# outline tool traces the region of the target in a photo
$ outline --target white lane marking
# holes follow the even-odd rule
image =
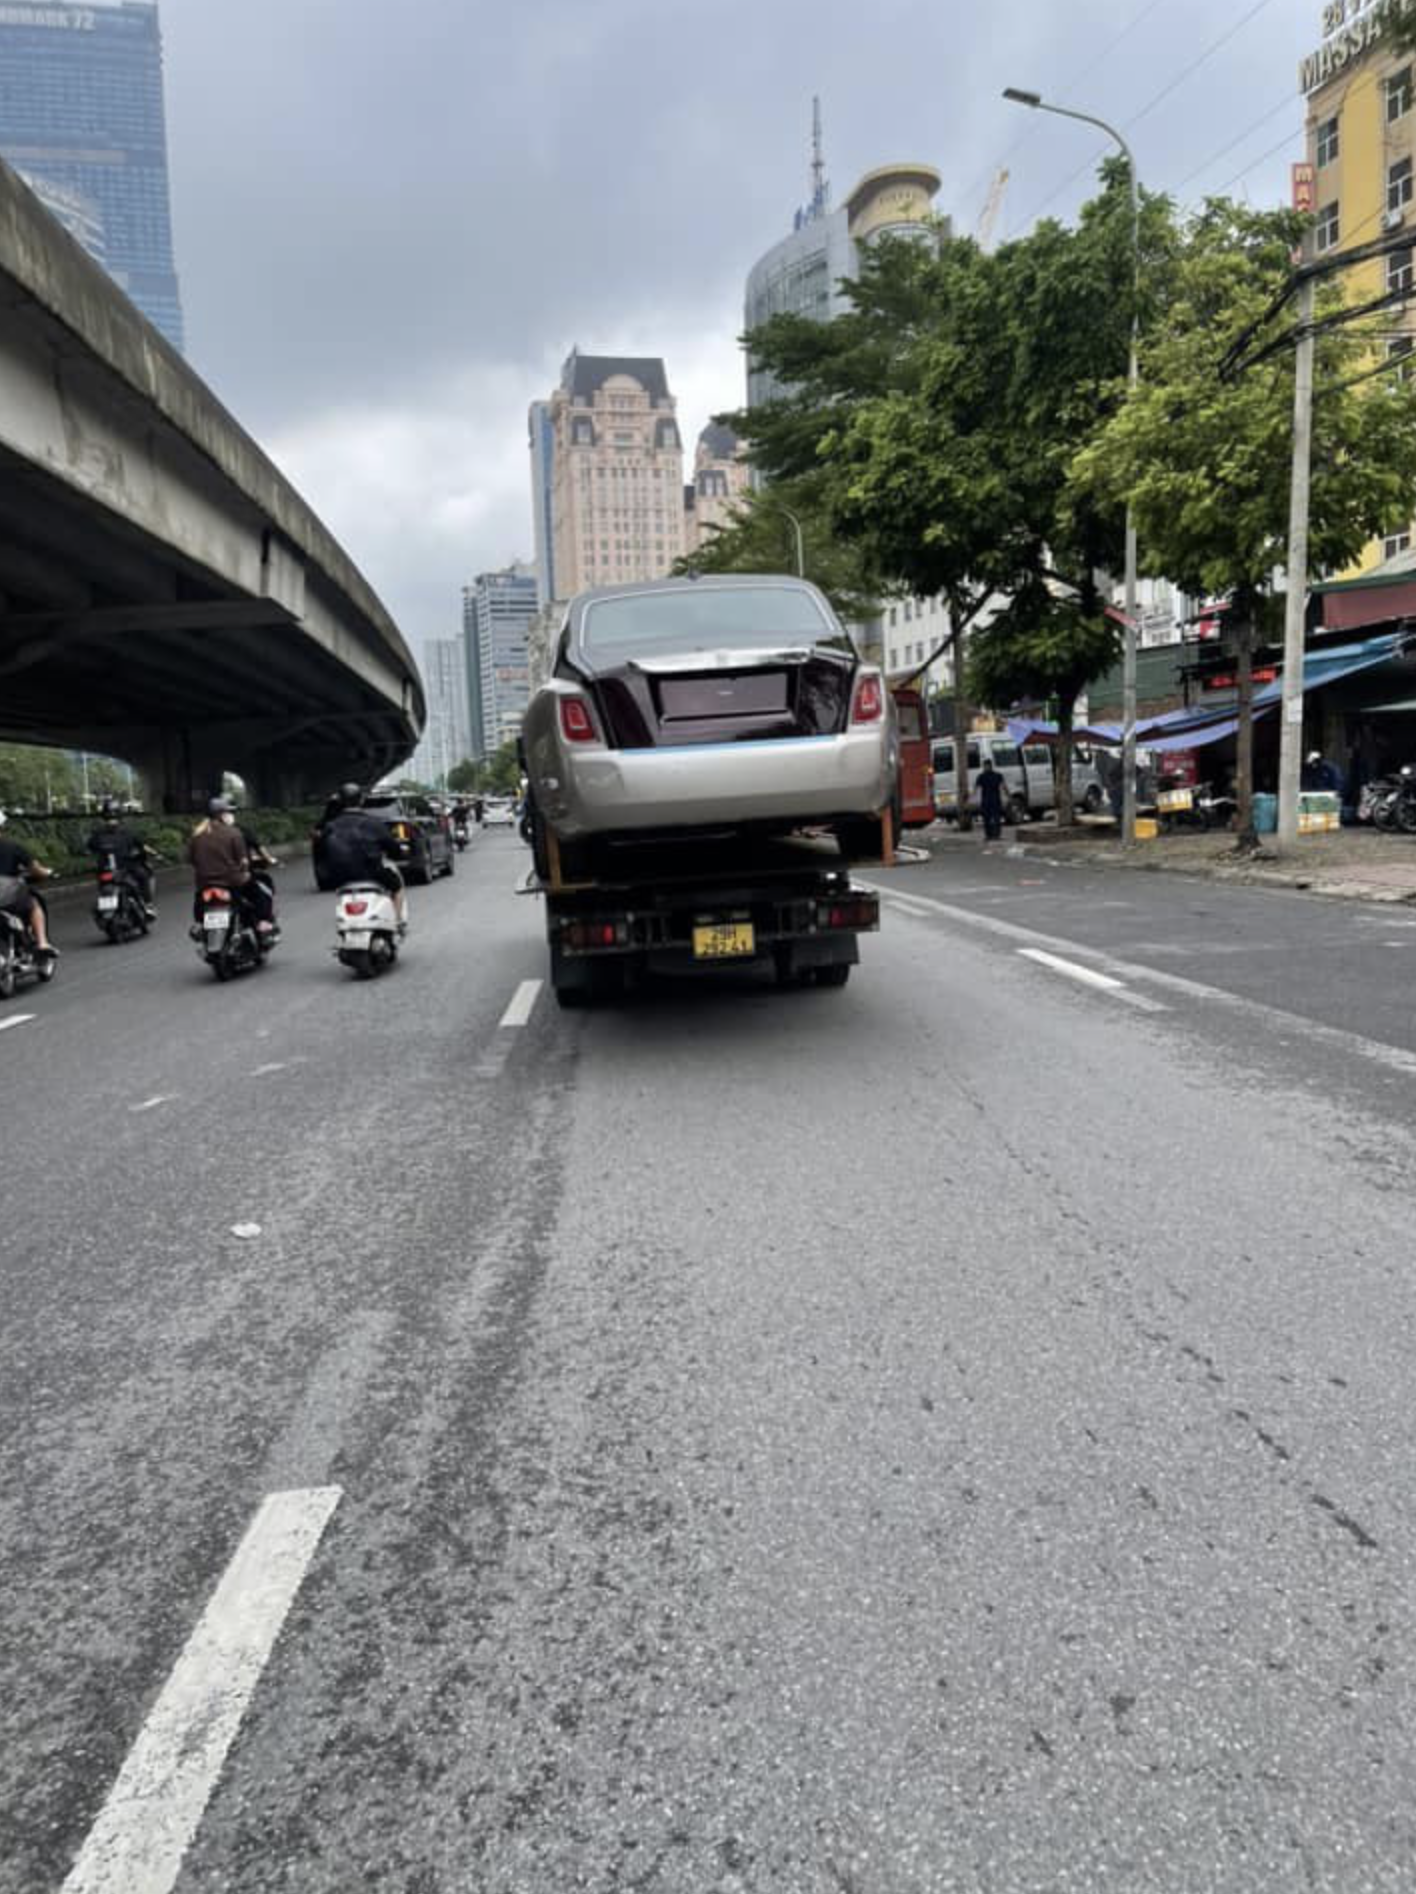
[[[19,1014],[10,1017],[0,1022],[0,1033],[34,1020],[38,1016],[34,1015]]]
[[[65,1882],[61,1894],[169,1894],[242,1718],[343,1490],[333,1486],[271,1493],[263,1500],[134,1744]]]
[[[1032,930],[994,916],[984,915],[915,893],[910,899],[961,925],[1014,942],[1024,942],[1087,957],[1100,968],[1122,979],[1152,984],[1170,992],[1242,1014],[1250,1022],[1265,1025],[1279,1033],[1289,1033],[1345,1055],[1359,1057],[1402,1074],[1416,1075],[1416,1052],[1327,1025],[1253,999],[1139,963],[1122,960],[1090,946]],[[866,882],[857,882],[869,891],[886,892]]]
[[[1170,1010],[1161,1003],[1130,992],[1124,982],[1038,949],[1020,948],[1018,952],[1025,957],[1107,994],[1111,998],[1145,1012],[1164,1012]]]
[[[539,978],[521,982],[499,1023],[499,1029],[525,1027],[528,1023],[543,984]]]
[[[1109,976],[1069,961],[1040,949],[1030,948],[1018,948],[1020,955],[1076,980],[1097,988],[1111,992],[1124,991],[1123,983]]]
[[[156,1095],[139,1103],[134,1104],[129,1107],[130,1112],[135,1114],[148,1112],[174,1099],[178,1095]]]
[[[263,1064],[252,1070],[249,1076],[256,1078],[270,1075],[287,1069],[287,1061],[276,1061]]]
[[[928,918],[927,911],[898,896],[892,895],[889,898],[889,906],[892,911],[896,910],[912,917],[922,919]]]

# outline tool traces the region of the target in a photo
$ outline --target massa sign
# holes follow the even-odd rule
[[[1314,92],[1359,59],[1380,40],[1391,16],[1404,10],[1408,0],[1328,0],[1322,14],[1323,40],[1321,46],[1302,61],[1300,67],[1300,89],[1305,95]]]

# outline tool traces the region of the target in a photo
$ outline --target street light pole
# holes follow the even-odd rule
[[[759,507],[777,512],[785,516],[790,522],[794,532],[797,568],[797,576],[805,577],[803,533],[799,517],[794,511],[779,501],[754,498],[754,504]]]
[[[1136,812],[1135,757],[1136,744],[1138,547],[1133,509],[1128,503],[1125,527],[1125,592],[1123,638],[1123,842],[1134,844]],[[1131,210],[1133,275],[1133,305],[1128,372],[1128,389],[1133,395],[1139,384],[1139,353],[1140,198],[1137,166],[1129,144],[1117,129],[1098,117],[1045,102],[1038,93],[1009,87],[1002,96],[1011,102],[1094,126],[1116,142],[1128,166]]]

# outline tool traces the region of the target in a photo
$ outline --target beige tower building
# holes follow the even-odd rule
[[[713,421],[703,429],[696,445],[693,482],[685,488],[685,550],[691,553],[728,523],[733,504],[750,488],[751,477],[741,444],[731,429]]]
[[[587,356],[573,350],[549,401],[532,406],[533,498],[549,544],[555,596],[563,600],[589,587],[650,579],[665,575],[684,550],[683,457],[675,407],[662,359]]]

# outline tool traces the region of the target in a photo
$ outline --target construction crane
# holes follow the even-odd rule
[[[988,253],[1010,175],[1008,168],[1000,168],[993,180],[975,232],[975,237],[981,249]]]

